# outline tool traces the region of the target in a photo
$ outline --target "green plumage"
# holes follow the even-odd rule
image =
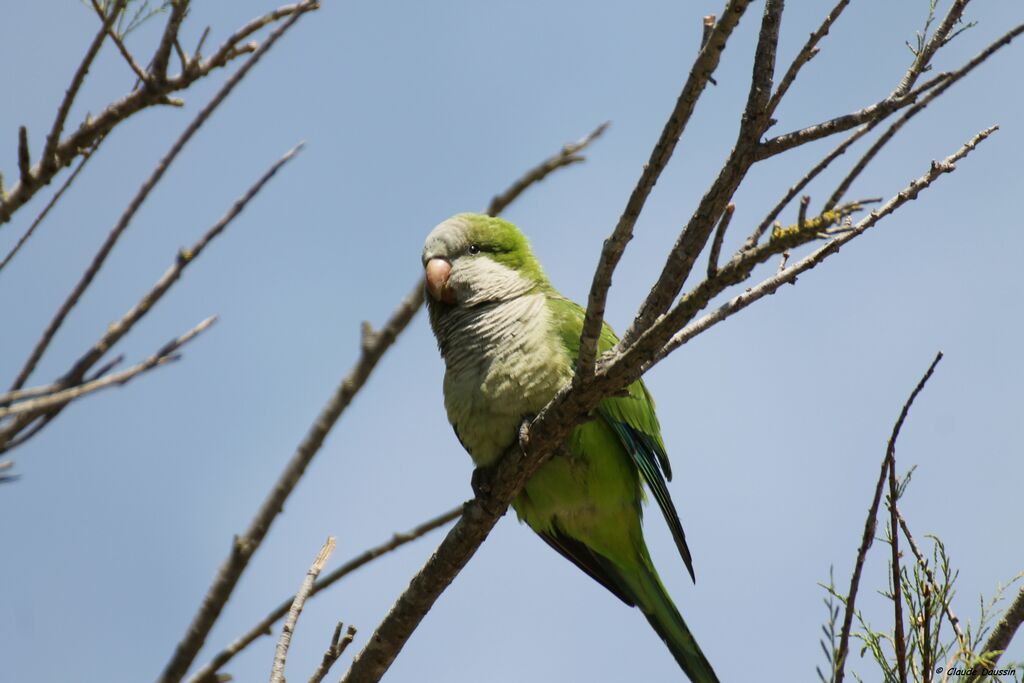
[[[439,225],[428,238],[424,251],[424,266],[432,259],[443,259],[452,265],[447,284],[457,296],[454,304],[427,297],[432,325],[446,362],[445,405],[458,437],[479,467],[490,465],[515,441],[519,421],[543,407],[572,376],[578,353],[584,310],[560,295],[550,284],[518,229],[503,220],[463,213]],[[643,487],[648,489],[664,515],[690,576],[694,573],[683,530],[665,483],[671,472],[652,398],[639,379],[623,395],[602,400],[592,419],[575,428],[566,445],[531,478],[513,504],[520,520],[529,525],[540,537],[627,604],[639,607],[690,679],[696,683],[718,683],[715,674],[665,590],[652,563],[641,531]],[[618,340],[606,324],[599,340],[599,352],[611,348]]]

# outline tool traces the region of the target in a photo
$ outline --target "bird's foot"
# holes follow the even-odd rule
[[[494,471],[494,467],[477,467],[473,472],[471,478],[471,484],[474,495],[478,498],[486,497],[490,494]]]

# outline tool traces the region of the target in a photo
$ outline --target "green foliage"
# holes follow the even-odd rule
[[[829,579],[828,585],[820,584],[827,592],[827,596],[823,598],[823,602],[827,609],[828,619],[822,626],[824,637],[819,642],[826,659],[829,676],[825,674],[819,665],[816,670],[821,683],[833,683],[835,679],[835,669],[834,664],[837,656],[839,633],[837,626],[841,606],[845,606],[846,601],[836,590],[834,580],[834,567],[830,566]]]
[[[1001,662],[997,667],[994,659],[1001,652],[983,652],[986,640],[1001,611],[998,607],[1008,588],[1024,577],[1024,572],[1014,577],[1007,585],[998,585],[994,597],[987,601],[982,596],[976,627],[969,622],[961,624],[951,607],[959,571],[954,569],[944,545],[938,536],[927,535],[932,544],[930,556],[911,554],[901,545],[908,559],[900,562],[900,586],[892,586],[892,561],[888,563],[889,586],[879,594],[894,602],[898,590],[904,606],[904,629],[908,680],[917,683],[995,683],[1010,679],[996,675],[986,675],[975,678],[963,672],[994,668],[1000,671],[1019,669],[1020,663]],[[865,680],[886,683],[900,683],[895,651],[896,627],[878,631],[861,611],[854,613],[860,630],[851,631],[850,638],[861,641],[860,656],[874,662],[876,670]],[[835,665],[841,633],[837,632],[836,625],[839,620],[839,606],[847,605],[847,598],[837,591],[831,567],[829,583],[820,585],[826,592],[825,604],[828,610],[828,618],[822,627],[825,638],[820,641],[830,669],[829,675],[817,666],[818,676],[822,683],[832,683],[836,677]],[[903,495],[911,478],[913,467],[897,484],[897,501]],[[884,541],[891,546],[895,531],[886,524]],[[858,681],[864,680],[857,672],[851,671],[851,675]]]

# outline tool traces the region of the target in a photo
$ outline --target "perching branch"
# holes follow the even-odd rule
[[[379,680],[434,602],[472,556],[527,479],[554,452],[574,428],[602,399],[623,389],[693,333],[723,319],[813,267],[916,196],[990,135],[996,127],[981,132],[942,162],[933,162],[929,171],[855,225],[844,222],[840,230],[825,231],[837,217],[829,212],[794,228],[776,231],[768,242],[740,251],[713,277],[697,285],[665,314],[732,196],[763,144],[758,141],[769,122],[764,113],[771,94],[765,86],[773,62],[781,5],[767,3],[748,103],[735,149],[678,240],[662,274],[621,343],[596,363],[593,375],[576,375],[522,432],[520,441],[503,456],[489,481],[466,506],[466,512],[385,617],[344,678],[345,683],[361,683]],[[744,281],[761,259],[825,235],[829,240],[813,253],[729,302],[709,317],[688,326],[696,314],[727,287]],[[597,304],[601,304],[600,286],[621,253],[607,242],[595,274]],[[588,319],[600,322],[601,316],[590,313]],[[854,202],[845,214],[860,207]],[[936,80],[921,88],[934,87]],[[925,90],[911,91],[915,97]]]
[[[842,683],[845,673],[845,662],[848,651],[857,594],[864,561],[874,538],[878,510],[880,505],[883,485],[890,470],[890,465],[895,453],[895,443],[912,404],[932,375],[943,355],[939,352],[905,403],[893,428],[882,464],[871,505],[865,522],[864,531],[851,578],[850,588],[846,598],[843,625],[841,631],[839,648],[836,652],[834,664],[834,683]],[[900,592],[900,584],[897,579],[894,590]]]
[[[334,536],[328,538],[310,567],[302,584],[291,605],[276,648],[270,679],[270,683],[285,683],[284,671],[291,639],[306,600],[310,593],[316,580],[337,545]],[[340,623],[337,630],[340,631]]]

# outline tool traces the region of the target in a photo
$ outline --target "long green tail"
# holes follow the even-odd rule
[[[662,584],[656,572],[648,562],[638,571],[622,577],[629,586],[638,606],[644,614],[651,625],[668,647],[681,668],[694,683],[720,683],[718,678]]]

